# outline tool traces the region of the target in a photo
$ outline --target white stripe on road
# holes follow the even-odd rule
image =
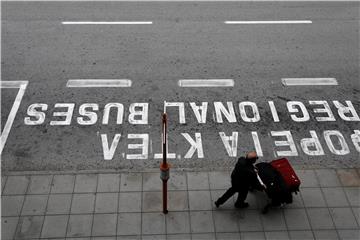
[[[288,86],[307,85],[338,85],[338,83],[336,79],[334,78],[282,78],[282,83],[284,86]]]
[[[233,87],[234,85],[234,80],[232,79],[182,79],[178,81],[178,85],[181,87]]]
[[[309,24],[313,22],[310,20],[281,20],[279,21],[225,21],[225,24]]]
[[[149,21],[63,21],[62,24],[67,25],[144,25],[153,24],[153,22]]]
[[[7,140],[10,131],[17,112],[24,94],[28,84],[28,81],[0,81],[0,88],[19,88],[19,90],[16,97],[13,105],[11,109],[8,117],[3,130],[1,133],[0,142],[0,154],[1,154]]]
[[[69,79],[66,85],[68,87],[131,87],[132,83],[132,81],[128,79]]]

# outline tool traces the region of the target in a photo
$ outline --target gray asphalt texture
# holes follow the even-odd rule
[[[351,142],[350,136],[355,129],[359,129],[359,122],[346,122],[339,118],[331,101],[351,101],[360,114],[359,93],[359,2],[210,2],[134,2],[2,2],[1,54],[2,80],[28,80],[29,83],[1,157],[3,171],[18,170],[118,169],[129,170],[141,170],[159,167],[159,160],[152,157],[155,152],[161,152],[160,137],[163,102],[185,102],[186,124],[179,124],[176,109],[169,110],[169,151],[182,155],[180,159],[169,160],[174,167],[192,169],[215,169],[231,167],[236,159],[228,156],[217,132],[225,131],[229,136],[232,131],[239,131],[238,157],[253,147],[250,131],[257,131],[264,151],[264,161],[274,159],[274,139],[269,135],[271,131],[291,130],[300,156],[288,157],[293,164],[308,167],[360,167],[359,155]],[[126,140],[127,133],[148,133],[152,142],[152,149],[147,160],[126,160],[121,153],[136,153],[127,149],[127,144],[137,142]],[[132,88],[66,88],[67,79],[130,79],[134,82]],[[234,78],[235,86],[231,88],[180,88],[177,84],[178,79],[190,79],[195,78]],[[344,136],[352,153],[342,156],[333,155],[329,150],[322,135],[323,130],[339,130]],[[281,84],[282,77],[334,77],[339,81],[339,86],[308,86],[286,87]],[[77,103],[71,126],[50,126],[55,103]],[[238,122],[234,123],[215,123],[212,117],[214,101],[233,101]],[[83,103],[98,103],[100,107],[98,123],[91,126],[80,126],[76,121],[78,107]],[[127,122],[129,104],[137,102],[146,102],[150,104],[148,125],[132,125]],[[309,130],[316,130],[325,151],[325,156],[310,157],[302,152],[299,139],[310,137]],[[124,124],[116,125],[113,118],[109,125],[101,125],[103,106],[110,102],[119,102],[125,106]],[[333,122],[316,122],[308,100],[328,100],[337,120]],[[44,125],[28,126],[24,124],[28,106],[34,103],[45,103],[49,105]],[[179,133],[187,132],[194,138],[195,132],[201,132],[204,148],[204,158],[183,159],[190,145]],[[291,120],[286,108],[286,101],[302,101],[309,109],[311,120],[304,123],[297,123]],[[313,24],[283,25],[225,25],[226,20],[312,20]],[[262,120],[256,123],[246,123],[240,119],[238,103],[244,101],[257,102]],[[104,162],[100,134],[108,134],[110,142],[115,133],[121,133],[122,137],[113,160]],[[60,21],[153,21],[153,25],[91,25],[62,25]],[[188,102],[200,103],[208,100],[209,104],[206,124],[198,124]],[[5,122],[15,97],[14,91],[3,88],[1,99],[2,114],[1,121]],[[266,101],[274,101],[279,112],[280,122],[274,124]]]

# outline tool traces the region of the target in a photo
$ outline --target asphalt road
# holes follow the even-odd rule
[[[359,90],[359,2],[320,2],[316,3],[296,2],[210,2],[148,2],[144,3],[108,2],[2,2],[1,63],[2,81],[27,80],[28,84],[2,152],[2,170],[122,169],[127,170],[141,170],[158,167],[160,159],[155,159],[153,154],[161,152],[161,114],[164,108],[164,101],[184,103],[185,123],[179,123],[178,107],[168,107],[169,125],[169,152],[176,155],[176,159],[169,159],[173,167],[195,169],[218,169],[232,166],[237,157],[255,148],[251,132],[257,132],[264,157],[260,159],[266,161],[286,155],[296,165],[307,167],[360,167],[359,150],[351,138],[355,130],[359,130],[359,120],[349,121],[341,118],[333,101],[351,101],[356,112],[360,115]],[[127,88],[70,88],[66,86],[68,79],[131,79],[132,85]],[[234,87],[180,87],[177,82],[181,79],[233,79]],[[335,78],[339,84],[328,86],[283,86],[281,78]],[[80,106],[85,103],[93,103],[99,106],[97,121],[92,125],[82,125],[77,122]],[[17,89],[2,88],[1,105],[1,118],[3,130],[18,91]],[[36,103],[47,104],[44,122],[38,125],[28,125],[24,119],[28,116],[28,107]],[[63,25],[62,21],[152,21],[151,25]],[[292,120],[286,104],[290,101],[300,101],[309,112],[310,120],[302,122]],[[319,155],[309,155],[303,150],[301,139],[310,137],[310,131],[315,131],[323,150]],[[110,114],[109,124],[102,124],[104,107],[108,103],[122,103],[124,108],[123,124],[116,124],[116,111]],[[75,103],[71,124],[61,126],[49,124],[64,119],[53,114],[65,110],[54,106],[58,103]],[[260,118],[248,123],[241,117],[239,103],[248,101],[257,104]],[[141,119],[141,115],[131,115],[129,108],[132,103],[148,103],[148,117],[144,124],[132,124],[129,118]],[[214,102],[222,102],[226,108],[229,101],[234,105],[235,122],[229,122],[223,114],[223,124],[217,117]],[[311,20],[312,24],[225,24],[224,21],[258,21],[262,20]],[[315,118],[328,115],[314,111],[325,106],[310,104],[309,101],[327,101],[334,115],[334,121],[319,121]],[[230,137],[234,131],[238,133],[237,153],[227,151],[221,138],[220,131]],[[189,102],[199,105],[208,102],[206,123],[199,123]],[[104,153],[116,134],[121,134],[119,142],[109,160],[104,160]],[[286,141],[285,136],[274,136],[289,131],[295,143],[285,147],[275,141]],[[186,139],[182,133],[195,140],[196,132],[203,142],[191,151],[191,141]],[[268,101],[273,101],[279,115],[279,122],[275,122]],[[338,131],[344,138],[345,144],[341,145],[337,137],[328,130]],[[292,145],[296,149],[290,154],[279,154],[279,151],[289,151]],[[324,140],[327,133],[333,134],[329,139],[333,146]],[[255,119],[251,112],[246,106],[248,118]],[[107,138],[109,144],[103,145],[101,135]],[[143,140],[131,134],[142,134]],[[144,144],[132,146],[127,144]],[[348,117],[354,114],[346,113]]]

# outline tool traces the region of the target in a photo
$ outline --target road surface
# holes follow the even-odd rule
[[[294,165],[309,167],[359,167],[359,116],[360,112],[359,93],[359,2],[142,2],[2,2],[1,63],[2,81],[1,85],[2,157],[2,171],[106,169],[141,170],[159,167],[161,148],[161,115],[165,106],[169,118],[168,141],[169,162],[176,168],[197,169],[218,169],[231,167],[237,158],[250,150],[258,150],[263,161],[287,156]]]

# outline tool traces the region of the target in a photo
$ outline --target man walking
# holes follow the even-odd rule
[[[245,200],[247,196],[248,192],[250,188],[261,189],[262,191],[262,187],[257,177],[256,170],[254,164],[258,158],[256,151],[252,151],[247,153],[246,157],[241,157],[239,158],[231,175],[231,186],[215,203],[217,208],[224,203],[238,191],[238,197],[235,203],[235,208],[245,208],[249,206],[249,205]]]

